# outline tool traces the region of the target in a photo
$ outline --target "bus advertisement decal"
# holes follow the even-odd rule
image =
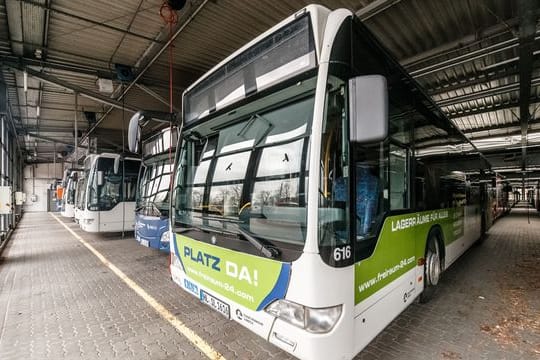
[[[464,232],[463,225],[464,207],[443,209],[388,217],[385,221],[375,249],[371,256],[355,264],[355,305],[360,303],[416,266],[416,259],[424,257],[425,246],[430,229],[435,225],[439,225],[446,245],[453,242],[462,236]]]
[[[174,248],[176,255],[182,264],[187,277],[218,294],[256,312],[262,309],[271,302],[284,297],[289,283],[291,268],[290,264],[239,252],[194,240],[182,235],[176,234],[174,241]]]

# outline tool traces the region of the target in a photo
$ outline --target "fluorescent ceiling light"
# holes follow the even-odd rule
[[[24,71],[23,74],[23,84],[24,92],[27,92],[28,88],[28,75],[26,71]]]

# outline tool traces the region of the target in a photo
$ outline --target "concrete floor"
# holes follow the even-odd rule
[[[106,266],[48,213],[26,213],[0,259],[0,359],[119,358],[156,359],[202,359],[207,358]],[[499,220],[489,231],[489,236],[482,245],[473,247],[445,273],[434,300],[427,304],[414,304],[403,313],[360,354],[356,359],[529,359],[540,358],[540,216],[533,209],[515,208],[509,215]],[[286,359],[291,357],[239,325],[203,305],[172,283],[167,270],[168,256],[138,245],[132,237],[123,239],[117,235],[92,235],[80,231],[75,223],[65,223],[188,327],[194,331],[227,359]]]

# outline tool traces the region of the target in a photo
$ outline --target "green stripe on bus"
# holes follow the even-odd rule
[[[426,243],[429,231],[434,225],[439,225],[442,231],[445,244],[446,246],[464,235],[464,207],[427,211],[396,216],[386,218],[375,249],[371,256],[355,264],[355,304],[359,303],[386,286],[399,277],[415,267],[418,259],[424,257]]]

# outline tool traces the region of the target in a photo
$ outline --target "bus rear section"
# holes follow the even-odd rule
[[[82,230],[89,232],[121,232],[134,230],[134,218],[136,185],[140,164],[140,159],[122,156],[117,154],[104,153],[97,155],[89,155],[85,160],[85,170],[87,174],[84,204],[79,221]]]
[[[138,180],[135,214],[135,238],[141,245],[157,249],[168,253],[170,249],[169,226],[169,194],[171,183],[172,164],[174,159],[178,138],[177,129],[173,127],[164,129],[144,140],[142,146],[143,160]]]

